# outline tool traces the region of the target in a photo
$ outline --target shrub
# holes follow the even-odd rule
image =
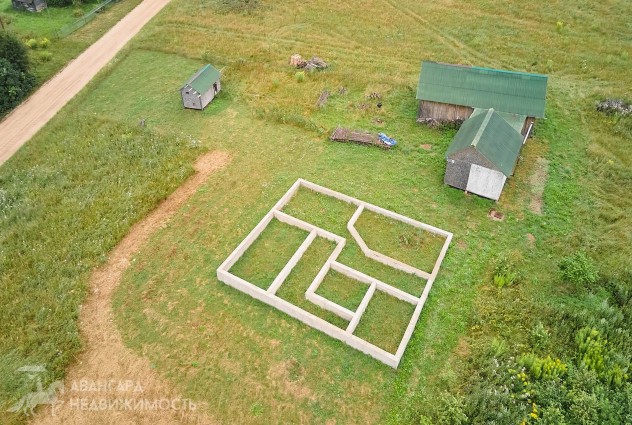
[[[563,258],[559,265],[561,277],[565,282],[581,285],[592,285],[596,283],[598,279],[598,273],[594,264],[582,250],[573,255]]]
[[[46,62],[50,62],[53,56],[54,55],[50,52],[41,52],[38,56],[38,60],[43,63]]]
[[[557,358],[553,360],[550,355],[545,358],[540,358],[533,354],[527,354],[522,356],[518,360],[518,364],[522,366],[537,380],[548,380],[558,378],[564,376],[568,369],[567,365]]]
[[[545,347],[548,342],[550,338],[550,333],[542,323],[543,322],[539,322],[531,329],[530,336],[530,340],[532,344],[535,348],[541,349]]]
[[[19,71],[24,72],[28,72],[28,58],[26,49],[21,41],[6,31],[0,31],[0,59],[4,59],[10,63]]]
[[[38,47],[38,43],[36,39],[32,38],[25,40],[25,45],[31,49],[35,49]]]
[[[464,411],[464,402],[462,398],[446,392],[443,393],[438,401],[438,412],[439,414],[438,421],[434,423],[438,425],[460,425],[468,423],[468,418]]]
[[[49,47],[50,43],[50,41],[48,38],[44,37],[38,41],[38,47],[41,48],[45,49],[45,48]]]
[[[506,286],[510,286],[519,283],[522,279],[522,275],[519,269],[522,258],[521,253],[512,253],[511,257],[507,255],[502,255],[497,258],[494,271],[493,282],[498,288],[502,288]]]
[[[47,0],[47,5],[50,7],[64,7],[68,6],[72,4],[72,0]]]
[[[19,104],[23,98],[27,96],[34,85],[36,81],[34,77],[28,73],[20,70],[7,60],[0,57],[0,116],[5,114]]]

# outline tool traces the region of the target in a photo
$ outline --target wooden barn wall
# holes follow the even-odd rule
[[[449,122],[468,119],[474,109],[470,107],[429,101],[420,101],[418,112],[418,119],[433,119],[441,122],[444,121]]]
[[[527,117],[525,120],[521,133],[524,137],[526,135],[530,125],[535,123],[535,118],[533,117]],[[532,132],[533,134],[533,130],[532,128]]]
[[[181,90],[182,101],[185,108],[196,109],[202,109],[202,106],[196,92],[191,90],[190,93],[187,93],[188,88],[186,87]]]

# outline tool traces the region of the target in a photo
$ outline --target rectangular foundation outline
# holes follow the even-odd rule
[[[265,303],[326,334],[345,343],[393,368],[397,368],[413,333],[430,290],[449,247],[453,235],[449,232],[426,224],[299,178],[283,196],[217,269],[218,280]],[[347,224],[347,228],[366,256],[389,266],[415,275],[427,281],[422,294],[419,298],[338,262],[336,260],[346,243],[346,239],[306,222],[291,216],[281,211],[301,187],[304,187],[318,193],[358,206],[357,210]],[[364,209],[368,210],[445,237],[445,241],[431,273],[420,270],[370,249],[353,226]],[[306,230],[309,234],[269,287],[265,290],[232,274],[229,270],[243,255],[275,217],[279,221]],[[353,334],[376,289],[416,306],[413,314],[395,353],[390,353],[371,343]],[[350,322],[345,330],[331,324],[323,319],[292,304],[275,295],[277,291],[307,250],[317,236],[336,242],[336,246],[305,293],[306,299],[335,314]],[[328,272],[332,269],[369,286],[355,313],[315,293]]]

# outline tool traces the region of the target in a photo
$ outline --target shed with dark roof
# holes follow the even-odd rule
[[[20,10],[26,10],[32,12],[39,12],[47,8],[47,4],[45,0],[12,0],[12,4],[15,9]]]
[[[462,125],[449,146],[446,154],[447,164],[444,182],[449,185],[494,200],[498,200],[502,192],[506,179],[513,174],[523,142],[523,137],[499,114],[493,109],[484,110],[476,109],[469,118]]]
[[[548,79],[546,75],[500,70],[479,67],[447,64],[428,61],[423,61],[417,91],[419,103],[418,122],[447,122],[464,121],[470,116],[475,108],[493,108],[511,121],[522,123],[520,132],[525,135],[536,118],[544,118],[546,91]]]
[[[221,89],[220,77],[221,75],[219,71],[211,65],[207,64],[194,74],[180,89],[183,106],[186,108],[202,110],[210,103]]]

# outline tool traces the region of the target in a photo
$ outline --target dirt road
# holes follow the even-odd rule
[[[144,0],[102,37],[33,94],[0,123],[0,166],[7,160],[42,127],[96,75],[99,70],[111,61],[118,51],[153,17],[171,0]]]

